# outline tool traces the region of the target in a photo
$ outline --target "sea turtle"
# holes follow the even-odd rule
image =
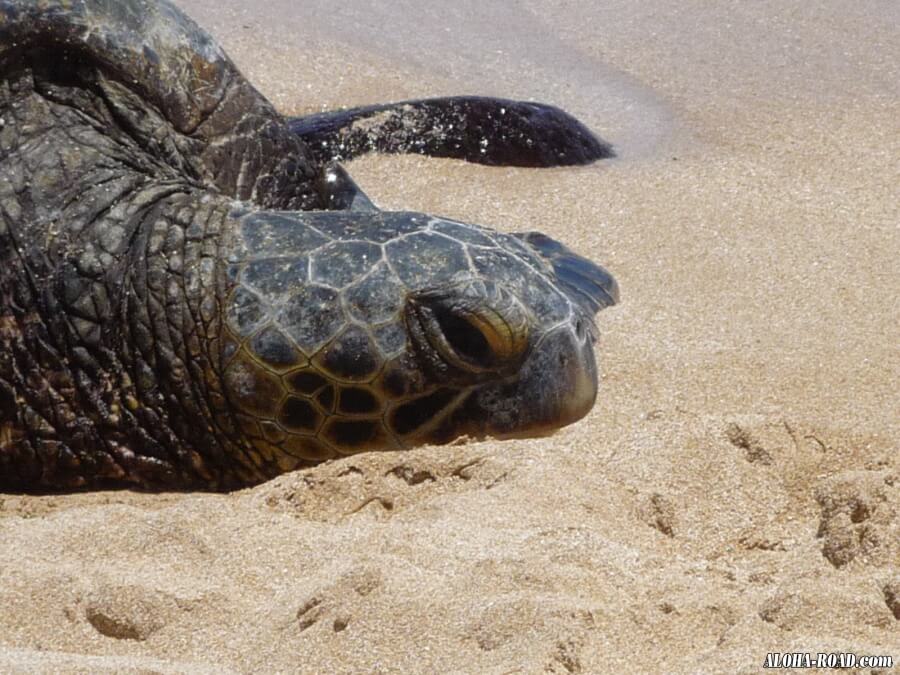
[[[20,491],[116,486],[162,489],[230,489],[259,482],[284,471],[359,451],[446,442],[462,435],[510,437],[545,433],[583,417],[596,399],[593,313],[617,301],[617,285],[609,273],[541,233],[510,234],[420,213],[378,211],[333,158],[371,150],[415,151],[487,162],[539,165],[588,162],[610,151],[573,118],[550,106],[472,97],[414,101],[288,120],[281,116],[240,74],[212,39],[168,1],[134,0],[0,0],[0,487]]]

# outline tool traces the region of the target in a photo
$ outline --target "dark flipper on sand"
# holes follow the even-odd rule
[[[544,104],[474,96],[460,96],[409,101],[326,112],[289,120],[289,127],[304,140],[318,161],[347,160],[372,151],[386,153],[414,153],[460,159],[481,164],[536,167],[582,165],[615,155],[611,146],[597,137],[583,124],[561,109]]]

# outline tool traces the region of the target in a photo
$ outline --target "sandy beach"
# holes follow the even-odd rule
[[[257,672],[348,673],[757,673],[771,652],[847,652],[900,658],[900,48],[900,5],[893,0],[720,2],[682,1],[464,0],[460,2],[273,0],[254,7],[236,0],[178,0],[179,6],[217,38],[250,81],[284,113],[301,114],[363,103],[452,94],[484,94],[549,102],[573,113],[616,148],[618,158],[575,169],[494,168],[416,156],[366,156],[346,168],[381,208],[420,210],[510,231],[541,230],[605,265],[619,279],[623,303],[598,315],[601,395],[589,416],[545,439],[471,443],[356,456],[283,476],[255,488],[225,495],[110,492],[47,496],[0,495],[0,672],[244,673]]]

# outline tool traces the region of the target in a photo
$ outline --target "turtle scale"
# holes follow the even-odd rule
[[[268,214],[250,213],[242,218],[240,227],[241,237],[246,246],[237,250],[253,251],[253,259],[281,257],[294,257],[308,253],[328,243],[332,240],[310,224],[300,223],[294,218],[279,214]]]
[[[439,234],[424,231],[412,233],[392,240],[385,244],[386,257],[392,269],[406,288],[420,288],[426,283],[437,286],[451,281],[456,277],[471,274],[468,263],[469,259],[462,243]]]
[[[283,332],[273,325],[269,325],[253,336],[247,346],[248,350],[268,368],[275,372],[283,372],[301,365],[307,361],[290,340]]]
[[[308,284],[293,293],[278,310],[276,315],[279,327],[290,335],[299,348],[308,356],[314,354],[323,346],[331,342],[347,322],[341,312],[335,310],[339,305],[339,293],[330,287],[312,284]]]
[[[321,425],[324,417],[311,403],[304,398],[293,396],[289,396],[282,405],[278,415],[278,420],[282,427],[291,432],[308,432],[315,433]]]
[[[407,334],[406,327],[399,318],[397,320],[374,327],[372,330],[375,341],[382,353],[388,358],[395,358],[400,355],[407,344]]]
[[[281,296],[287,296],[296,286],[298,280],[306,281],[309,277],[309,261],[307,256],[301,256],[284,259],[280,258],[268,258],[252,260],[243,266],[233,266],[239,269],[235,277],[240,273],[240,282],[254,292],[276,297]]]
[[[325,235],[344,240],[362,240],[377,244],[383,244],[404,235],[420,231],[427,226],[428,218],[422,214],[406,212],[375,212],[364,223],[350,213],[343,214],[327,213],[310,213],[309,224]]]
[[[381,403],[375,393],[368,389],[360,387],[341,387],[339,395],[338,412],[344,414],[368,414],[379,413],[381,409]]]
[[[373,266],[382,259],[382,250],[380,246],[367,241],[353,240],[339,240],[326,245],[315,251],[310,256],[311,278],[313,282],[319,283],[336,288],[342,288],[349,285],[372,270]]]
[[[368,331],[357,325],[351,325],[340,335],[331,340],[328,344],[314,359],[321,372],[325,373],[335,380],[343,381],[366,382],[374,378],[381,366],[382,360],[378,351],[373,343]]]
[[[350,315],[353,319],[367,325],[374,325],[387,322],[399,315],[403,307],[406,288],[386,262],[381,261],[366,275],[344,290],[343,296]]]
[[[296,393],[309,394],[313,394],[323,387],[327,385],[328,380],[321,375],[309,369],[304,369],[290,373],[286,378],[287,386],[292,391]]]
[[[246,338],[253,334],[269,319],[271,312],[264,305],[260,296],[244,286],[239,286],[234,291],[230,299],[227,317],[227,324],[239,340]]]
[[[483,228],[477,228],[463,223],[442,219],[432,219],[429,228],[432,231],[449,237],[464,244],[470,244],[485,247],[492,247],[496,246],[496,240],[489,235]]]

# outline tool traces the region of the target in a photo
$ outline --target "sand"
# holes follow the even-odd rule
[[[900,189],[900,6],[894,0],[709,2],[690,0],[583,2],[552,0],[380,3],[276,0],[253,8],[236,0],[181,0],[182,6],[218,38],[245,73],[281,110],[291,113],[415,96],[480,93],[548,101],[572,111],[618,148],[619,159],[580,169],[525,170],[415,157],[367,157],[349,164],[350,171],[379,206],[422,210],[511,230],[540,229],[603,262],[621,282],[623,303],[599,315],[601,395],[586,419],[541,440],[487,442],[347,458],[229,495],[104,493],[40,497],[0,495],[0,672],[214,672],[459,673],[761,672],[767,652],[843,652],[900,657]]]

